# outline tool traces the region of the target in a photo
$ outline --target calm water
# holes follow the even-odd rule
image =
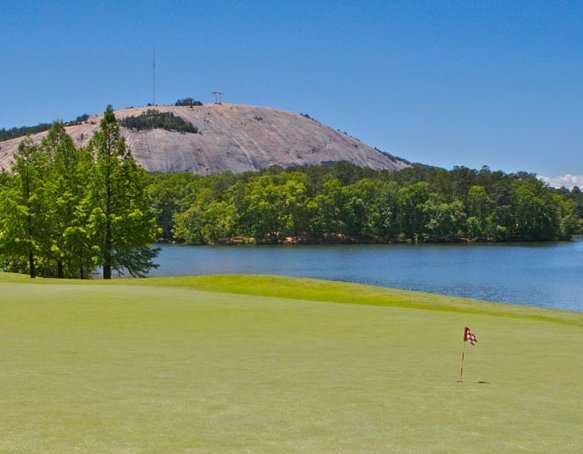
[[[225,273],[281,274],[339,280],[470,297],[493,301],[583,311],[583,237],[574,242],[546,244],[477,245],[369,245],[325,246],[197,247],[162,245],[158,262],[161,266],[152,275],[179,275]]]

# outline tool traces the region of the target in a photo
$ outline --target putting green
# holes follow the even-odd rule
[[[227,276],[95,282],[40,280],[32,282],[16,275],[0,275],[0,452],[97,452],[102,453],[173,452],[305,452],[323,453],[386,452],[485,453],[500,452],[583,453],[583,315],[473,302],[432,295],[329,282],[267,277]],[[469,325],[481,340],[467,355],[465,383],[456,383],[463,326]]]

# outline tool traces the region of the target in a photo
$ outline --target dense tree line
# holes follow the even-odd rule
[[[186,121],[180,117],[175,115],[171,112],[163,112],[153,109],[149,109],[139,115],[126,117],[120,120],[120,124],[127,128],[140,131],[141,130],[162,129],[172,131],[192,133],[199,133],[198,129],[189,122]]]
[[[583,233],[583,191],[576,185],[571,191],[565,188],[561,188],[560,191],[563,195],[571,200],[575,205],[575,209],[577,216],[580,220],[582,233]]]
[[[9,128],[4,128],[0,129],[0,142],[3,141],[47,131],[51,128],[52,124],[50,123],[41,123],[34,126],[28,126]],[[85,114],[78,116],[75,120],[64,123],[65,126],[69,126],[83,123],[89,119],[89,114]]]
[[[106,280],[115,272],[141,276],[155,265],[152,261],[157,251],[149,246],[158,237],[159,231],[146,188],[146,174],[133,158],[124,141],[112,109],[108,107],[98,130],[87,147],[77,149],[61,123],[53,124],[48,134],[38,146],[27,139],[23,140],[19,147],[11,174],[0,174],[0,269],[29,273],[31,277],[46,276],[77,278],[88,278],[100,267]]]
[[[578,228],[576,205],[566,194],[548,187],[533,175],[525,173],[508,174],[487,169],[475,170],[459,167],[449,170],[417,165],[395,173],[360,168],[347,163],[338,164],[288,169],[274,168],[258,173],[202,177],[184,174],[150,176],[149,192],[165,239],[197,244],[212,244],[236,241],[255,241],[259,243],[275,243],[285,241],[326,242],[405,242],[478,241],[539,241],[568,239]]]

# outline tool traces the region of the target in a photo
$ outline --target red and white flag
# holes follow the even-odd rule
[[[476,335],[471,332],[470,328],[466,327],[465,326],[464,333],[464,342],[468,342],[472,345],[475,345],[478,341],[478,339]]]

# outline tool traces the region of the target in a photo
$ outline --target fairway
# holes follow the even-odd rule
[[[465,301],[453,298],[340,283],[271,277],[229,276],[83,282],[29,279],[0,274],[0,452],[193,453],[364,453],[368,452],[439,453],[463,452],[474,453],[583,453],[583,315]],[[468,324],[481,340],[466,356],[465,383],[457,383],[463,328]]]

